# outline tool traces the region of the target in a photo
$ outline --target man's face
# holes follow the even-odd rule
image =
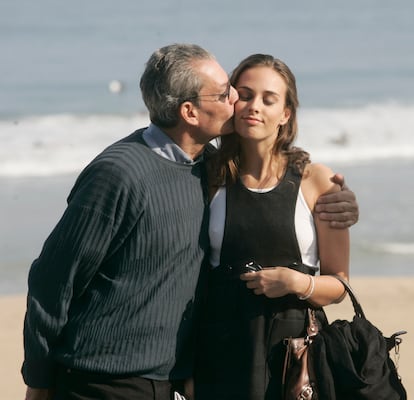
[[[210,138],[216,137],[220,135],[228,134],[234,131],[233,124],[234,103],[238,100],[238,95],[236,90],[230,85],[228,75],[218,63],[214,60],[204,60],[197,63],[196,66],[203,80],[204,84],[200,91],[198,99],[200,104],[199,109],[199,129]]]

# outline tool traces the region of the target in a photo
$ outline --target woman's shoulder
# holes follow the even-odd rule
[[[312,178],[322,178],[327,176],[331,176],[333,173],[332,169],[328,166],[324,164],[320,163],[314,163],[312,162],[307,164],[305,168],[305,173],[306,171],[308,176]]]
[[[339,185],[332,183],[331,179],[334,174],[333,170],[329,167],[321,163],[310,163],[306,165],[303,177],[303,184],[312,186],[318,192],[321,194],[323,193],[339,191],[340,189]]]
[[[317,200],[321,195],[338,191],[340,190],[340,186],[332,182],[331,178],[334,174],[332,170],[326,165],[318,163],[310,163],[306,165],[301,184],[301,189],[304,197],[310,209],[313,210]]]

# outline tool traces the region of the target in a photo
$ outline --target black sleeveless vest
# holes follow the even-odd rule
[[[287,265],[297,262],[301,262],[301,256],[296,236],[294,223],[296,203],[301,180],[301,176],[289,167],[284,176],[277,186],[269,192],[263,193],[253,192],[244,187],[239,179],[232,185],[227,188],[226,220],[221,252],[221,265],[233,264],[253,260],[264,266]]]

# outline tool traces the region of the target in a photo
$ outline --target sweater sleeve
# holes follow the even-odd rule
[[[68,199],[68,205],[62,217],[46,241],[39,256],[33,263],[29,272],[28,285],[27,308],[24,325],[24,340],[25,356],[22,368],[22,375],[27,386],[38,388],[50,388],[54,386],[55,366],[52,356],[53,349],[68,319],[68,314],[72,299],[81,296],[103,261],[117,246],[127,234],[131,226],[136,222],[138,201],[132,202],[127,175],[118,165],[100,161],[91,163],[79,177]]]

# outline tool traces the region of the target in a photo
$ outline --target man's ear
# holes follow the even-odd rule
[[[194,104],[188,101],[185,102],[180,105],[180,112],[179,110],[182,119],[188,124],[194,126],[198,126],[199,122],[199,114],[198,110],[194,105]]]

